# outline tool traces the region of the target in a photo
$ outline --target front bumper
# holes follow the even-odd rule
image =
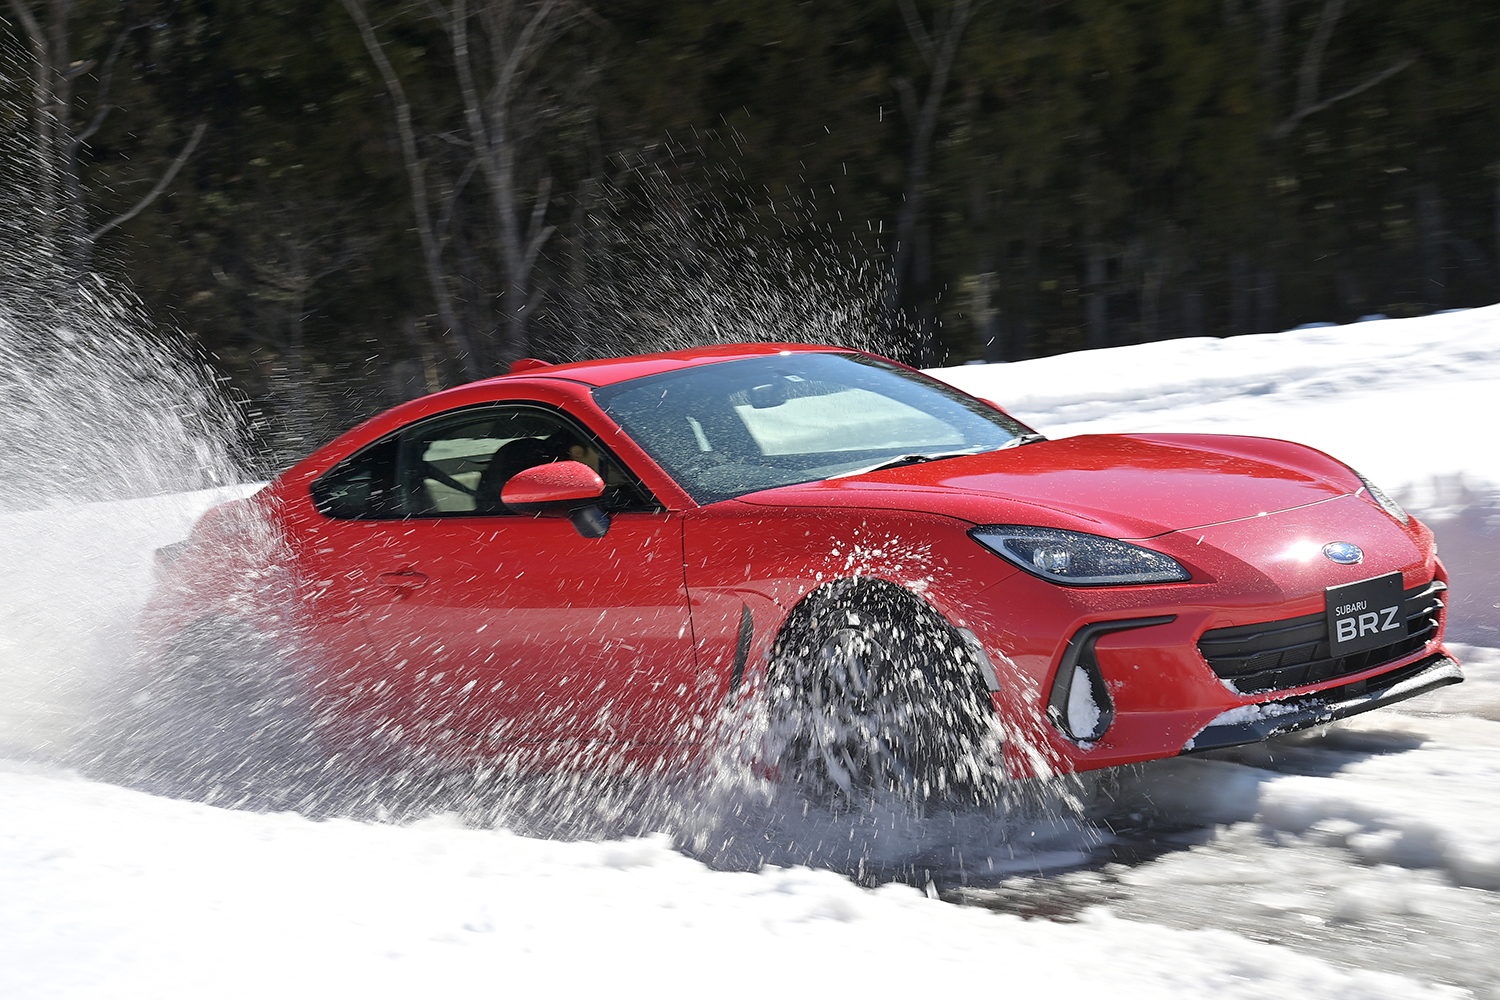
[[[1344,498],[1307,511],[1293,511],[1151,540],[1152,546],[1188,565],[1195,578],[1182,584],[1110,588],[1061,588],[1020,573],[1002,580],[950,617],[974,629],[1000,673],[995,705],[1010,735],[1006,762],[1018,775],[1090,770],[1256,741],[1372,710],[1463,679],[1441,640],[1447,612],[1440,597],[1447,576],[1433,552],[1430,533],[1416,522],[1408,529],[1358,498]],[[1400,570],[1407,590],[1409,631],[1391,648],[1335,658],[1315,633],[1325,630],[1325,589]],[[1321,558],[1321,545],[1329,538],[1350,538],[1371,553],[1363,565],[1341,568]],[[1282,643],[1283,625],[1296,633]]]
[[[1458,663],[1444,652],[1438,652],[1384,674],[1299,697],[1241,706],[1222,713],[1185,744],[1180,753],[1187,754],[1257,742],[1292,732],[1322,725],[1406,700],[1436,689],[1461,682],[1464,678]]]

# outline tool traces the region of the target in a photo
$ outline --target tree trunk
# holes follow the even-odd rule
[[[1160,339],[1161,309],[1160,305],[1163,271],[1156,267],[1148,267],[1142,279],[1140,289],[1140,305],[1141,341],[1152,342]]]
[[[976,339],[983,359],[990,362],[1006,360],[1005,346],[1002,335],[1001,312],[996,298],[998,279],[988,252],[982,252],[978,264],[979,270],[974,279],[974,289],[970,307]]]
[[[38,11],[31,0],[9,0],[9,7],[26,38],[31,58],[32,132],[36,170],[34,195],[38,218],[37,232],[63,274],[75,280],[90,270],[93,248],[101,236],[140,213],[165,191],[200,142],[206,126],[199,124],[172,164],[164,171],[150,191],[130,208],[91,232],[88,227],[88,199],[81,180],[80,158],[86,142],[97,131],[113,108],[109,96],[114,66],[133,27],[118,32],[104,60],[72,60],[72,0],[43,0]],[[96,66],[100,66],[91,120],[76,128],[73,117],[78,99],[74,91],[74,79]]]
[[[410,102],[400,78],[375,33],[361,0],[342,0],[345,8],[357,26],[366,49],[376,65],[392,101],[397,130],[427,282],[442,330],[438,336],[452,343],[451,349],[464,375],[471,379],[478,379],[483,373],[466,328],[460,321],[444,263],[443,244],[435,224],[433,211],[430,204],[425,160],[420,151]]]
[[[298,457],[305,456],[310,452],[314,443],[311,416],[311,402],[308,386],[309,382],[305,354],[305,320],[306,288],[299,287],[293,299],[288,319],[287,344],[287,369],[291,381],[290,394],[293,410],[290,421],[293,440]]]
[[[1279,327],[1279,308],[1277,278],[1274,270],[1269,267],[1261,267],[1256,271],[1254,293],[1254,315],[1251,332],[1258,333],[1275,332]]]
[[[1204,316],[1203,291],[1201,284],[1196,278],[1189,278],[1183,285],[1181,293],[1181,314],[1182,334],[1187,337],[1202,337],[1206,335]]]
[[[1230,335],[1241,335],[1251,332],[1251,301],[1252,293],[1248,255],[1243,251],[1237,251],[1231,255],[1230,270],[1231,297],[1230,306]]]
[[[1445,283],[1443,269],[1444,248],[1448,238],[1445,228],[1440,196],[1435,182],[1423,179],[1417,186],[1417,205],[1421,285],[1419,296],[1431,312],[1445,307]]]
[[[1500,160],[1494,166],[1495,177],[1494,198],[1494,240],[1495,284],[1495,294],[1500,297]]]
[[[910,300],[914,285],[920,287],[920,279],[913,273],[915,260],[929,249],[915,244],[927,234],[917,226],[923,216],[934,133],[958,45],[974,13],[974,0],[951,0],[945,16],[934,23],[935,37],[929,33],[909,0],[902,0],[901,6],[908,30],[929,70],[926,91],[919,102],[909,81],[899,81],[898,86],[905,115],[911,129],[911,141],[908,153],[904,196],[896,221],[889,303],[893,308]]]
[[[1012,360],[1025,360],[1029,355],[1030,346],[1037,338],[1042,328],[1040,302],[1041,262],[1037,221],[1034,211],[1029,222],[1024,251],[1024,263],[1022,305],[1023,314],[1013,328],[1011,355]]]
[[[1087,250],[1085,284],[1087,344],[1090,349],[1099,349],[1109,346],[1107,271],[1108,261],[1101,243],[1091,242]]]
[[[1286,18],[1284,0],[1259,0],[1259,14],[1261,22],[1261,86],[1274,107],[1279,106],[1284,82],[1283,57]]]
[[[31,57],[32,130],[37,171],[35,196],[38,213],[38,230],[43,242],[69,274],[81,274],[82,224],[82,194],[78,176],[71,119],[73,106],[69,25],[72,0],[47,0],[39,12],[24,0],[10,0],[9,6],[25,34]]]
[[[507,363],[530,354],[529,322],[543,295],[532,283],[535,260],[556,228],[546,224],[552,180],[544,174],[528,208],[524,203],[518,163],[521,140],[512,127],[512,112],[526,77],[529,62],[553,40],[564,25],[558,0],[545,0],[528,14],[516,0],[490,0],[477,11],[488,44],[492,79],[481,89],[470,49],[469,13],[464,0],[458,0],[441,14],[453,48],[468,134],[488,186],[504,276],[501,304],[504,315],[501,357]]]

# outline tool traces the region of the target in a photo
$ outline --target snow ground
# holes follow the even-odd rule
[[[529,989],[555,995],[759,996],[779,983],[801,995],[841,992],[916,993],[938,982],[955,994],[1004,987],[1049,995],[1093,992],[1106,983],[1114,997],[1206,996],[1279,998],[1293,992],[1323,998],[1427,997],[1445,994],[1395,976],[1351,970],[1222,931],[1180,931],[1091,911],[1071,925],[945,905],[901,884],[866,890],[829,871],[776,867],[755,873],[714,872],[674,851],[666,836],[602,843],[565,843],[464,828],[441,817],[404,827],[214,809],[21,768],[0,772],[0,862],[7,890],[0,905],[0,994],[10,997],[340,996],[503,995]]]
[[[1044,876],[1010,876],[997,884],[959,889],[950,894],[974,905],[1066,916],[1104,905],[1116,916],[1188,928],[1214,927],[1358,968],[1405,972],[1423,979],[1463,985],[1479,997],[1500,997],[1500,899],[1499,801],[1494,793],[1500,767],[1500,651],[1459,646],[1469,677],[1465,684],[1330,728],[1203,758],[1158,762],[1106,775],[1094,796],[1093,819],[1118,833],[1099,848],[1098,863]]]
[[[1007,365],[948,369],[942,377],[1000,402],[1050,436],[1121,429],[1256,433],[1308,441],[1354,464],[1433,522],[1456,582],[1455,634],[1465,639],[1466,683],[1332,728],[1230,753],[1124,769],[1051,791],[1050,808],[917,818],[782,815],[754,801],[717,801],[698,815],[661,813],[674,836],[621,837],[629,822],[570,840],[525,836],[448,811],[401,824],[215,809],[82,779],[59,764],[87,733],[87,708],[124,656],[130,618],[149,586],[150,548],[179,537],[210,494],[0,515],[0,808],[0,997],[381,996],[475,992],[759,994],[781,982],[794,990],[1011,989],[1153,997],[1351,997],[1500,996],[1500,654],[1499,650],[1500,452],[1488,439],[1500,413],[1500,308],[1223,341],[1177,341]],[[510,827],[546,832],[535,820]]]
[[[80,711],[95,698],[129,649],[133,621],[153,581],[153,549],[184,537],[197,517],[210,506],[245,490],[233,489],[15,513],[0,512],[0,615],[0,754],[66,749],[76,739]]]

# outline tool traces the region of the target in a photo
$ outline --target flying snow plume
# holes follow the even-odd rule
[[[121,734],[134,727],[132,698],[141,686],[137,618],[152,588],[157,550],[179,542],[204,510],[247,494],[248,436],[238,408],[183,334],[158,326],[135,295],[89,269],[79,236],[67,230],[40,191],[35,156],[14,132],[0,140],[0,331],[0,568],[0,604],[9,612],[0,639],[0,755],[70,764],[111,779],[125,774]],[[156,747],[131,746],[136,771],[152,767]]]
[[[180,337],[154,327],[137,299],[95,274],[74,272],[75,259],[47,237],[28,189],[28,161],[0,147],[0,342],[0,531],[1,599],[11,613],[0,639],[0,747],[12,754],[59,758],[77,746],[96,698],[130,658],[133,617],[149,588],[151,548],[180,538],[197,512],[242,481],[238,456],[243,439],[237,414],[204,365],[192,361]]]
[[[222,487],[239,481],[238,465],[231,456],[239,442],[234,412],[204,369],[183,360],[182,351],[154,331],[138,302],[92,273],[69,280],[39,272],[33,256],[25,269],[0,257],[7,279],[0,287],[0,390],[7,403],[0,416],[0,510],[14,512]]]
[[[746,342],[800,342],[853,347],[900,359],[921,348],[885,305],[891,278],[881,267],[839,246],[810,224],[783,232],[777,241],[753,232],[710,199],[695,197],[690,184],[644,168],[636,174],[637,188],[604,190],[580,245],[569,252],[570,281],[540,320],[560,360],[568,361]]]
[[[182,336],[157,326],[137,299],[40,236],[22,156],[0,149],[0,268],[0,457],[0,604],[12,614],[0,638],[0,756],[70,765],[107,781],[227,807],[398,821],[451,812],[468,824],[569,839],[635,836],[666,831],[683,850],[721,869],[807,862],[869,881],[930,881],[929,872],[1004,867],[1041,850],[1077,851],[1086,834],[1071,781],[1004,782],[999,773],[999,745],[1022,736],[984,728],[961,767],[920,777],[937,792],[918,795],[894,773],[885,786],[852,784],[821,764],[822,784],[791,783],[767,768],[767,756],[789,740],[808,753],[806,719],[769,718],[758,695],[725,707],[712,753],[643,768],[613,758],[614,748],[593,746],[544,774],[500,758],[461,763],[413,758],[376,733],[352,733],[336,701],[302,685],[296,594],[287,584],[283,542],[250,502],[249,439],[239,411]],[[614,252],[597,256],[580,294],[558,306],[562,349],[576,357],[735,342],[783,340],[844,344],[899,356],[912,348],[886,319],[881,278],[865,266],[816,251],[796,255],[661,197],[639,224],[609,223]],[[198,519],[213,508],[206,536],[251,603],[275,607],[282,625],[274,636],[203,621],[166,652],[142,653],[140,619],[154,584]],[[875,572],[901,541],[852,538],[830,556],[829,580]],[[836,742],[847,766],[860,736],[881,728],[878,711],[816,745],[825,765]],[[908,552],[910,586],[920,593],[927,553]],[[962,658],[956,644],[933,654]]]

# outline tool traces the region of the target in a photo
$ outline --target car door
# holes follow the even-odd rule
[[[317,545],[304,547],[303,572],[315,620],[342,664],[341,683],[350,696],[426,736],[489,746],[556,741],[670,742],[695,736],[696,676],[682,562],[682,519],[659,509],[634,478],[582,427],[556,410],[532,404],[499,404],[465,409],[425,420],[355,455],[313,484],[314,499],[325,512]],[[612,523],[602,538],[583,538],[566,516],[511,514],[495,501],[504,475],[493,475],[514,453],[523,459],[580,458],[598,466],[609,485],[604,502]]]

